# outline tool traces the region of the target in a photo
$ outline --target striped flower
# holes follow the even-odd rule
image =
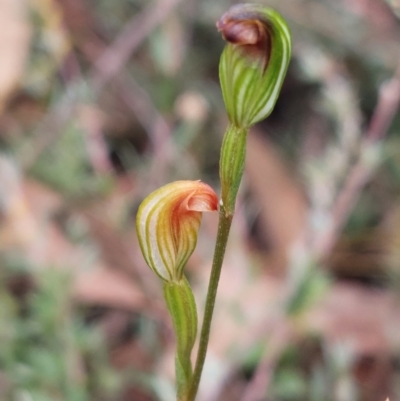
[[[272,111],[277,99],[287,70],[291,52],[291,37],[289,29],[282,17],[275,11],[258,4],[239,4],[230,8],[217,23],[217,27],[228,43],[223,52],[221,57],[219,73],[224,101],[231,123],[237,127],[246,128],[267,117]]]
[[[142,203],[139,208],[136,221],[138,237],[141,249],[147,264],[158,276],[168,282],[181,280],[185,264],[194,250],[197,240],[197,234],[201,221],[202,212],[215,211],[218,207],[218,200],[217,196],[211,187],[199,181],[176,181],[160,188],[148,196]]]

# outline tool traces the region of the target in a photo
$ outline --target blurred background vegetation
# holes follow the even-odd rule
[[[219,149],[227,122],[218,82],[218,60],[224,44],[214,24],[233,2],[225,0],[0,0],[0,252],[0,400],[9,401],[174,401],[174,339],[157,277],[144,265],[133,226],[139,201],[160,185],[179,179],[202,179],[218,190]],[[198,400],[346,401],[400,400],[400,21],[400,3],[396,0],[265,0],[261,3],[276,8],[287,19],[293,34],[293,57],[280,99],[269,119],[255,127],[249,136],[246,170],[221,281],[209,352]],[[202,313],[217,223],[216,215],[204,216],[198,246],[186,269]]]

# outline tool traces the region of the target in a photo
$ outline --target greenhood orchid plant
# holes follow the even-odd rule
[[[275,11],[261,5],[251,4],[240,4],[232,7],[216,24],[227,44],[221,56],[219,73],[223,96],[230,123],[223,139],[220,162],[221,196],[219,211],[219,225],[202,326],[198,351],[194,369],[191,362],[191,354],[197,335],[197,316],[195,300],[190,286],[184,275],[184,267],[195,248],[202,212],[218,210],[218,199],[211,187],[199,181],[179,181],[163,186],[148,196],[140,206],[137,216],[137,232],[141,249],[147,264],[163,281],[165,300],[172,319],[177,340],[176,364],[177,386],[177,400],[182,401],[193,401],[196,396],[206,355],[211,324],[218,284],[231,224],[233,218],[237,194],[243,173],[248,129],[271,113],[277,100],[287,69],[291,52],[291,40],[289,28],[281,16]]]

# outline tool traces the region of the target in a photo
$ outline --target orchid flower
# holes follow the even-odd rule
[[[291,37],[289,29],[285,21],[276,11],[259,4],[237,4],[227,11],[216,24],[224,39],[228,42],[221,57],[220,64],[220,77],[222,92],[226,107],[231,123],[237,127],[246,128],[267,117],[272,111],[277,100],[289,64],[291,51]]]
[[[184,266],[194,250],[197,240],[197,234],[201,221],[202,212],[214,211],[218,210],[218,200],[217,196],[211,187],[199,181],[176,181],[157,189],[144,200],[139,208],[137,216],[137,232],[141,249],[147,264],[159,277],[168,282],[173,281],[178,281],[182,278]]]

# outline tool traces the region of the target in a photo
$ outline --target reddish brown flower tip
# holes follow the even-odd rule
[[[223,38],[228,42],[232,44],[237,45],[242,49],[244,53],[254,58],[258,58],[262,63],[264,69],[267,67],[271,53],[272,40],[271,35],[272,27],[261,12],[259,12],[257,7],[250,7],[250,5],[243,5],[239,4],[230,8],[228,12],[223,15],[216,25],[218,30],[222,33]]]

